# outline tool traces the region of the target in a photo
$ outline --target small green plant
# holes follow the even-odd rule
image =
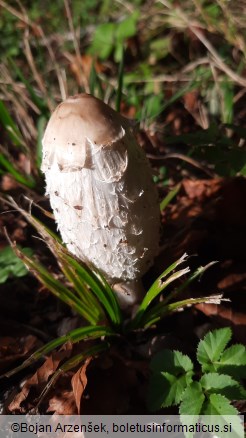
[[[91,47],[90,46],[89,52],[95,55],[99,56],[100,59],[104,60],[108,58],[114,49],[114,55],[115,61],[119,62],[122,57],[122,47],[125,40],[136,35],[137,31],[137,22],[139,14],[137,10],[130,15],[118,23],[113,22],[100,24],[96,29]]]
[[[11,247],[9,246],[0,251],[0,284],[5,283],[8,278],[25,276],[28,272],[28,270],[24,264],[20,259],[15,253]],[[31,257],[34,252],[29,248],[23,248],[22,251],[24,255]]]
[[[170,145],[175,144],[178,142],[188,145],[190,148],[190,153],[192,157],[201,161],[204,161],[212,165],[215,173],[220,176],[226,176],[231,177],[239,175],[244,176],[246,175],[246,168],[245,164],[246,158],[246,152],[244,147],[240,147],[240,143],[244,144],[246,137],[246,128],[229,123],[220,125],[213,119],[208,129],[199,130],[195,132],[176,136],[166,136],[166,142]]]
[[[195,423],[200,415],[234,415],[238,414],[238,410],[229,403],[233,400],[245,399],[246,392],[243,388],[241,380],[246,377],[246,349],[243,345],[238,344],[227,347],[232,335],[231,328],[222,328],[208,333],[198,344],[197,353],[197,361],[199,365],[199,369],[195,370],[194,364],[190,358],[179,351],[163,350],[153,357],[150,365],[152,373],[149,384],[148,406],[151,411],[157,411],[163,408],[175,405],[179,405],[179,413],[181,417],[187,415],[191,416]]]

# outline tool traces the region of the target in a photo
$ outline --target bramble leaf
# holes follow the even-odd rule
[[[237,379],[240,378],[246,378],[246,349],[244,345],[240,344],[235,344],[225,350],[222,354],[220,358],[219,363],[216,364],[216,368],[218,372],[222,372],[231,375]]]
[[[228,375],[215,373],[208,373],[204,374],[200,380],[200,384],[207,393],[218,393],[227,397],[228,399],[233,400],[237,399],[237,400],[245,398],[245,391],[240,386],[238,382]]]
[[[182,424],[189,425],[193,425],[197,422],[202,409],[203,404],[205,399],[205,395],[203,393],[201,385],[199,382],[192,382],[187,388],[184,392],[182,396],[182,400],[179,409],[180,419]],[[190,438],[194,436],[194,432],[186,432],[185,434],[186,438]]]
[[[203,393],[202,387],[200,383],[198,382],[193,382],[187,388],[183,394],[182,399],[179,410],[180,415],[191,415],[195,418],[198,417],[201,412],[202,406],[205,399],[205,395]]]
[[[220,394],[210,394],[206,405],[202,413],[205,415],[219,415],[223,416],[230,415],[238,415],[238,412],[236,408],[231,405],[228,399],[224,396]]]
[[[150,380],[150,384],[148,398],[148,405],[151,410],[158,410],[162,407],[166,407],[180,403],[183,393],[187,387],[192,382],[193,370],[193,364],[189,357],[178,351],[163,350],[154,357],[151,362],[151,367],[153,374]]]
[[[218,394],[210,394],[207,401],[204,406],[204,409],[202,410],[202,414],[207,416],[206,419],[206,423],[211,426],[215,423],[212,416],[216,415],[216,421],[218,424],[220,432],[215,435],[222,437],[227,437],[229,430],[234,438],[239,438],[243,437],[243,426],[240,420],[239,413],[236,408],[231,405],[229,401],[225,396]],[[227,427],[227,430],[224,428]],[[209,421],[211,418],[211,422]]]
[[[151,369],[155,372],[168,372],[173,374],[177,376],[181,372],[188,372],[193,370],[193,364],[190,358],[182,353],[178,351],[165,349],[155,355],[151,361],[151,366],[150,364]]]
[[[219,360],[226,346],[230,340],[232,335],[231,329],[227,327],[227,328],[218,329],[208,333],[204,338],[204,339],[199,342],[197,352],[197,358],[198,362],[202,365],[202,371],[217,371],[213,363]]]
[[[148,396],[148,405],[151,410],[158,410],[163,407],[168,407],[173,405],[177,405],[181,401],[183,393],[187,387],[192,381],[192,372],[185,373],[178,377],[166,372],[164,372],[159,374],[155,374],[150,381],[150,390]]]

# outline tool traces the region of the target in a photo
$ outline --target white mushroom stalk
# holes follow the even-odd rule
[[[82,94],[69,98],[58,106],[50,118],[43,139],[43,153],[42,170],[45,174],[47,188],[46,189],[62,239],[70,251],[83,261],[91,264],[101,271],[112,285],[121,284],[122,297],[128,304],[136,302],[138,298],[138,284],[142,276],[149,268],[158,252],[160,220],[160,215],[157,191],[152,180],[151,168],[143,151],[136,141],[129,121],[101,101],[90,95]]]

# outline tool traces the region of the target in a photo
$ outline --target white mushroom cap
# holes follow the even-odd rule
[[[127,282],[128,288],[131,281],[136,283],[150,267],[159,249],[160,214],[157,190],[152,180],[151,170],[147,158],[133,136],[130,122],[101,101],[87,94],[81,94],[69,98],[58,106],[52,115],[46,129],[43,140],[43,156],[42,169],[45,174],[48,194],[61,235],[69,250],[83,260],[92,264],[103,272],[110,283]],[[127,297],[134,303],[134,297]]]
[[[119,139],[124,133],[124,126],[131,127],[127,120],[102,101],[88,94],[80,94],[69,98],[60,104],[53,113],[48,123],[43,140],[43,155],[42,170],[44,171],[52,166],[55,158],[61,171],[71,171],[71,169],[77,170],[88,165],[89,161],[86,146],[89,140],[95,145],[99,147],[110,145]]]

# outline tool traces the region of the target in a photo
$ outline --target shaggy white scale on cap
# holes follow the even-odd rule
[[[83,261],[91,263],[103,272],[110,284],[137,282],[149,268],[158,252],[160,215],[157,191],[152,181],[151,169],[143,151],[137,143],[133,135],[130,122],[101,101],[87,94],[81,94],[69,98],[58,106],[52,115],[46,129],[43,140],[43,153],[42,170],[46,176],[47,192],[63,240],[69,250]],[[133,290],[128,298],[130,302],[136,300]]]

